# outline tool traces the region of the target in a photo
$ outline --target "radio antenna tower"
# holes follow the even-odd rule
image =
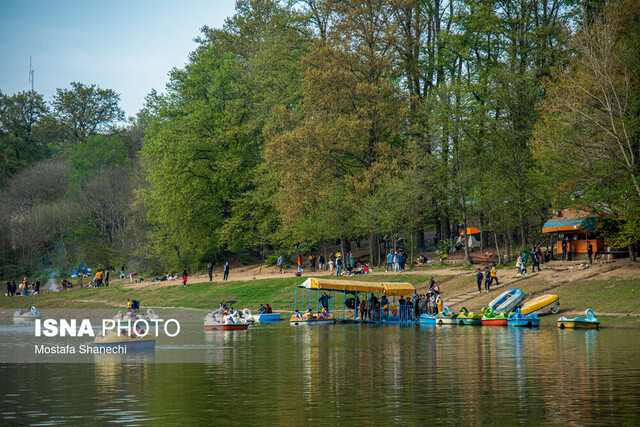
[[[34,70],[32,66],[32,58],[30,55],[29,77],[29,81],[31,85],[31,90],[33,93],[34,89]]]

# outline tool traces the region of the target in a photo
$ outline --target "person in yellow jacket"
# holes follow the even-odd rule
[[[491,271],[491,280],[490,284],[493,284],[495,281],[495,285],[499,285],[498,279],[497,276],[497,271],[495,263]]]
[[[441,313],[443,309],[443,301],[438,295],[437,300],[437,309],[438,313]]]

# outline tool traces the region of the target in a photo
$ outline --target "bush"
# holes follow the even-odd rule
[[[249,255],[241,255],[239,259],[240,264],[243,266],[249,265],[253,260],[251,256]]]

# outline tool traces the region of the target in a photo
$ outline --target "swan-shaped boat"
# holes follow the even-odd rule
[[[484,308],[481,313],[468,312],[465,307],[462,307],[457,317],[458,325],[482,325],[482,319]]]
[[[441,312],[436,316],[436,325],[457,325],[457,320],[458,314],[452,313],[447,305],[445,306]]]
[[[437,315],[433,315],[425,313],[421,314],[419,318],[419,322],[420,324],[431,325],[436,325],[437,317]]]
[[[591,309],[587,309],[585,312],[585,317],[587,318],[578,317],[571,319],[567,318],[563,316],[557,320],[557,327],[561,329],[569,328],[572,329],[598,329],[600,323]]]
[[[513,289],[505,291],[496,298],[490,302],[488,307],[492,309],[495,312],[510,312],[514,310],[525,298],[524,292],[518,289]]]
[[[540,323],[540,320],[537,314],[533,313],[524,315],[518,307],[515,312],[509,315],[507,322],[508,326],[519,327],[538,327]]]
[[[245,318],[228,314],[224,314],[218,309],[206,315],[204,322],[204,331],[229,331],[244,330],[248,329],[249,323]]]
[[[507,324],[509,313],[495,313],[492,308],[488,307],[490,308],[486,308],[481,319],[482,326],[507,326]]]
[[[29,321],[37,319],[42,319],[42,314],[37,310],[35,306],[31,306],[28,310],[23,310],[21,309],[16,311],[13,316],[14,321]]]

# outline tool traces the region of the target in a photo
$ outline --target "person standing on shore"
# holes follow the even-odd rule
[[[587,249],[588,261],[589,265],[592,265],[592,258],[593,250],[591,242],[588,239],[587,242]]]
[[[568,241],[567,248],[567,255],[568,261],[572,261],[572,254],[574,249],[573,245],[571,241]]]
[[[318,260],[318,267],[320,271],[326,270],[325,269],[325,259],[323,255],[321,254],[320,253]]]
[[[499,286],[499,282],[498,282],[496,265],[494,264],[492,269],[491,272],[491,276],[490,285],[494,283],[495,281],[495,285],[498,286]],[[489,290],[490,289],[486,290],[489,291]]]
[[[299,254],[297,258],[297,264],[298,268],[297,270],[298,272],[302,272],[303,270],[303,260],[301,254]]]
[[[562,261],[566,261],[567,257],[567,240],[565,239],[563,239],[561,244],[562,250]]]
[[[484,281],[485,288],[485,292],[489,292],[489,290],[491,283],[491,273],[488,267],[485,267],[485,273],[484,271],[485,279],[485,283]]]
[[[224,266],[223,273],[223,279],[224,281],[228,280],[229,270],[229,265],[228,261],[226,261]]]
[[[279,268],[279,273],[282,274],[283,272],[283,266],[284,260],[283,262],[283,257],[284,256],[280,255],[277,260],[277,264]]]
[[[210,281],[212,281],[213,269],[213,264],[210,262],[207,267]]]
[[[187,273],[186,268],[183,272],[182,276],[183,280],[183,287],[186,287],[187,281]]]
[[[388,251],[390,252],[387,255],[386,272],[389,272],[393,270],[393,255],[392,251]]]
[[[480,269],[477,270],[477,276],[476,274],[477,281],[478,293],[481,293],[482,289],[482,284],[484,276]]]
[[[337,276],[341,276],[343,265],[343,261],[341,255],[338,255],[336,259],[337,272],[336,273]]]

